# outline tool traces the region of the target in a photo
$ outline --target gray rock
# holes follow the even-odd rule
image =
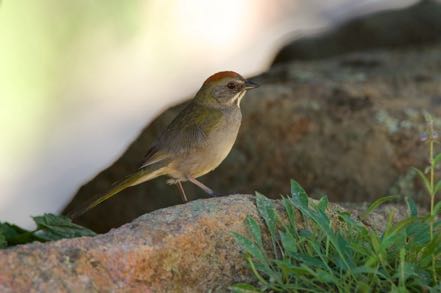
[[[287,45],[279,52],[275,58],[274,63],[279,64],[297,60],[310,60],[346,54],[352,52],[365,52],[366,50],[415,48],[437,43],[441,42],[441,3],[435,1],[423,0],[416,4],[403,9],[383,11],[357,18],[341,24],[334,29],[315,36],[306,37],[297,40]],[[375,63],[366,62],[363,66],[375,66]]]
[[[251,193],[256,190],[274,198],[287,193],[289,180],[293,178],[300,182],[311,195],[326,193],[332,202],[368,201],[386,194],[414,195],[418,200],[426,197],[419,194],[420,186],[411,166],[422,167],[427,163],[427,145],[419,140],[426,127],[424,113],[429,112],[434,115],[436,128],[441,128],[441,47],[434,46],[429,48],[401,51],[352,54],[321,61],[291,63],[277,66],[255,79],[263,86],[247,95],[242,105],[244,119],[235,147],[218,169],[199,179],[220,194]],[[122,225],[147,212],[160,208],[181,203],[176,187],[168,185],[160,178],[129,189],[79,218],[77,222],[100,232]],[[116,181],[136,170],[148,147],[157,135],[177,113],[181,105],[168,110],[147,127],[116,162],[82,187],[66,209],[80,207],[88,198],[104,192]],[[204,193],[189,184],[183,184],[191,199],[205,197]]]
[[[195,201],[185,204],[156,211],[142,216],[130,223],[103,235],[63,240],[44,244],[36,243],[0,250],[0,292],[184,292],[226,292],[229,286],[237,282],[249,282],[253,280],[244,258],[231,233],[236,232],[247,235],[247,231],[244,222],[247,215],[254,216],[261,225],[252,195],[233,195],[232,196]],[[333,227],[341,225],[336,216],[341,207],[331,204],[328,209]],[[384,227],[385,215],[375,213],[369,219],[377,219],[375,223],[379,228]],[[280,203],[274,202],[279,209]]]

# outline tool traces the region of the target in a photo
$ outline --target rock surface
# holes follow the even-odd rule
[[[230,235],[231,231],[245,233],[243,222],[247,214],[257,215],[254,204],[250,196],[233,196],[202,201],[194,201],[188,204],[161,210],[143,216],[129,224],[103,235],[91,238],[86,237],[43,244],[32,244],[0,251],[1,264],[0,269],[0,292],[23,292],[33,289],[39,292],[94,292],[107,292],[119,289],[132,292],[168,292],[172,291],[201,292],[235,282],[245,280],[248,276],[238,248]]]
[[[318,35],[299,39],[286,46],[279,52],[275,58],[274,63],[279,64],[295,60],[310,60],[346,54],[350,52],[357,52],[375,49],[402,49],[408,47],[414,48],[426,45],[438,43],[441,41],[441,3],[436,1],[427,0],[423,0],[413,5],[403,9],[384,11],[378,12],[345,22],[336,28]]]
[[[232,283],[252,280],[240,250],[232,237],[231,232],[246,234],[245,219],[247,215],[251,215],[259,221],[254,199],[252,195],[234,195],[232,196],[194,201],[187,204],[160,210],[142,216],[130,223],[103,235],[64,240],[43,244],[37,243],[0,250],[0,293],[17,292],[210,292],[225,292]],[[387,209],[371,215],[369,224],[381,229],[385,224]],[[329,211],[332,216],[341,207],[330,204]]]
[[[390,52],[358,53],[320,61],[287,63],[273,68],[255,79],[263,86],[249,93],[242,102],[243,122],[235,147],[220,167],[200,180],[217,192],[224,194],[261,192],[272,197],[287,193],[289,179],[294,178],[311,194],[327,193],[331,201],[368,201],[386,194],[411,194],[418,198],[426,198],[417,194],[421,189],[411,166],[422,167],[427,161],[427,146],[419,140],[426,127],[424,115],[427,111],[434,115],[436,128],[441,128],[441,45],[422,49]],[[164,177],[128,189],[78,219],[78,223],[101,232],[128,222],[145,212],[180,203],[180,198],[175,187],[166,185]],[[137,169],[148,147],[183,105],[168,110],[147,127],[116,162],[80,189],[67,209],[77,208],[90,197],[104,192],[116,181]],[[190,199],[204,197],[203,192],[189,184],[184,184]]]

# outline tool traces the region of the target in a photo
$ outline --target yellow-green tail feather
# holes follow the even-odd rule
[[[127,188],[155,178],[161,175],[160,172],[161,170],[157,168],[153,168],[157,170],[152,170],[152,168],[143,168],[119,182],[118,181],[111,190],[86,204],[83,207],[73,211],[73,212],[68,214],[68,218],[69,217],[73,219],[78,217],[82,215],[91,209],[95,207]]]

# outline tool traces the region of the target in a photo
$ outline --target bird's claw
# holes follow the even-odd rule
[[[169,185],[173,185],[178,183],[179,181],[180,180],[173,179],[169,179],[165,181],[167,182],[166,183]]]

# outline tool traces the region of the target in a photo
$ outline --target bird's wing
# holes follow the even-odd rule
[[[210,108],[194,103],[189,103],[168,126],[157,141],[148,150],[141,168],[155,163],[195,148],[201,147],[205,144],[210,132],[221,120],[223,116],[221,110]]]
[[[160,148],[159,148],[157,143],[154,143],[147,152],[144,158],[143,162],[139,168],[140,169],[158,162],[160,162],[166,159],[170,158],[170,157],[169,153],[168,153]]]
[[[186,152],[192,149],[204,146],[212,130],[220,123],[223,118],[223,114],[221,110],[212,108],[195,103],[190,103],[187,107],[183,109],[167,128],[161,138],[161,147],[174,154],[177,153]]]

